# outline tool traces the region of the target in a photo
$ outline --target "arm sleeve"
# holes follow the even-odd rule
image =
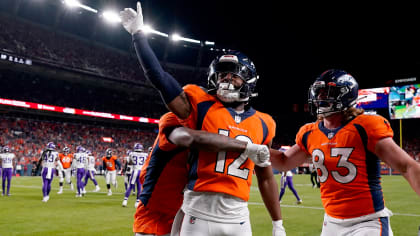
[[[159,91],[162,97],[166,104],[170,103],[173,99],[181,94],[183,90],[177,81],[168,73],[164,71],[159,62],[156,56],[149,45],[146,37],[143,32],[138,32],[133,35],[133,41],[137,56],[144,72],[146,76],[150,81]]]

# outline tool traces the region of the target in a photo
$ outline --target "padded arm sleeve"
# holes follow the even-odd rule
[[[181,94],[183,90],[180,85],[175,78],[168,73],[164,71],[159,62],[156,56],[149,45],[146,37],[143,32],[138,32],[133,35],[133,41],[137,56],[144,72],[146,76],[150,81],[159,91],[163,99],[166,104],[170,103],[174,98]]]

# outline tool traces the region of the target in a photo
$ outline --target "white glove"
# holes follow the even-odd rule
[[[255,165],[262,167],[266,167],[271,165],[270,159],[270,155],[268,147],[265,145],[261,145],[250,143],[248,143],[244,152],[243,151],[243,155],[247,156],[249,158],[253,161]]]
[[[273,236],[286,236],[286,232],[285,229],[282,224],[283,222],[282,220],[278,220],[276,221],[272,221],[273,226],[272,235]]]
[[[122,11],[120,11],[120,16],[123,27],[132,35],[137,32],[141,30],[144,26],[142,11],[141,5],[140,2],[137,2],[137,12],[135,11],[131,8],[126,8]]]

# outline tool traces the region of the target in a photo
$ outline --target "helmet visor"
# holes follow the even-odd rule
[[[244,65],[232,62],[220,62],[215,65],[215,72],[222,73],[231,73],[241,77],[244,80],[246,80],[250,78],[251,76],[251,71]]]

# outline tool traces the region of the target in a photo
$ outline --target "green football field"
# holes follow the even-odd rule
[[[62,195],[58,195],[58,178],[54,179],[50,199],[47,203],[42,202],[41,177],[14,177],[12,181],[11,197],[0,197],[0,235],[38,235],[42,236],[53,235],[132,235],[132,228],[135,197],[130,196],[127,208],[121,207],[124,187],[122,177],[118,178],[119,183],[118,190],[113,190],[113,196],[106,196],[106,188],[103,176],[96,176],[102,190],[98,193],[90,192],[95,188],[90,181],[86,189],[89,193],[83,198],[75,198],[75,193],[70,191],[69,186],[65,184],[65,190]],[[296,206],[296,200],[290,190],[286,190],[282,203],[282,210],[286,231],[289,236],[300,235],[320,235],[322,225],[323,211],[320,198],[319,189],[312,189],[309,175],[295,175],[294,179],[295,187],[303,200],[303,204]],[[383,186],[387,207],[393,211],[394,215],[391,219],[391,225],[395,235],[417,235],[420,222],[420,199],[401,176],[383,176]],[[254,236],[271,235],[271,220],[262,202],[254,179],[249,204],[253,232]]]

